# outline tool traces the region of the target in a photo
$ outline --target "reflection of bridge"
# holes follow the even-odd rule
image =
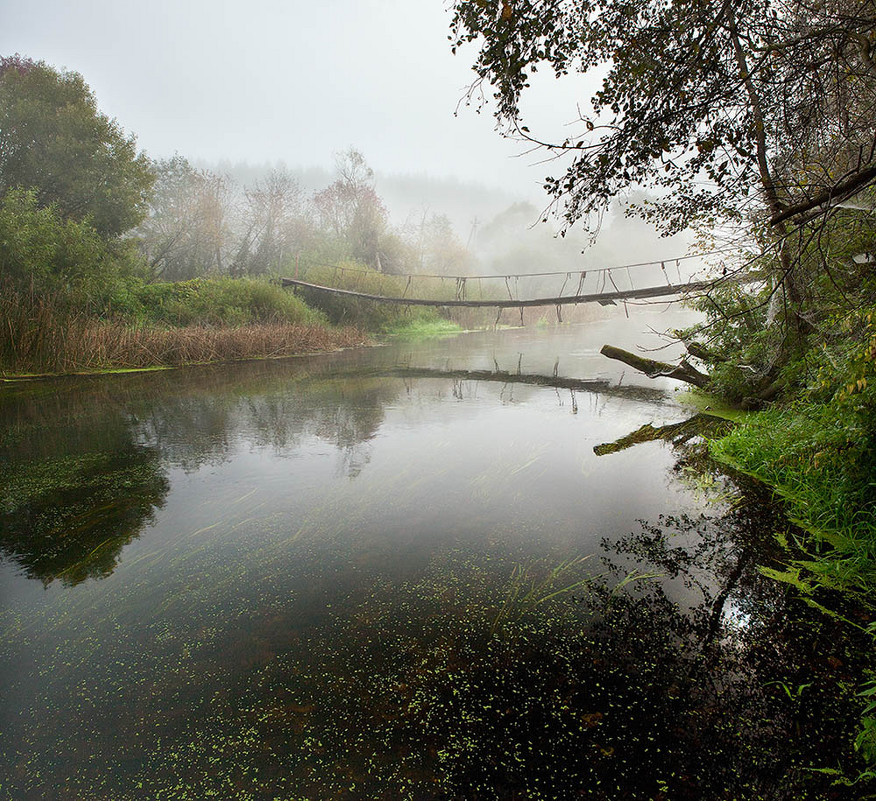
[[[396,366],[391,367],[345,373],[345,378],[354,375],[363,377],[374,376],[408,379],[450,379],[455,381],[492,382],[504,384],[521,384],[545,388],[560,389],[619,397],[651,403],[659,403],[666,400],[668,394],[662,389],[631,384],[619,385],[608,379],[581,379],[552,375],[504,371],[499,369],[491,370],[442,369]]]

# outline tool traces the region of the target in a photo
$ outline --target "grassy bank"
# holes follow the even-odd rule
[[[865,403],[849,404],[847,398],[835,403],[799,402],[744,417],[726,437],[713,441],[710,448],[716,459],[756,478],[772,489],[785,502],[788,518],[803,530],[802,538],[789,543],[782,531],[776,534],[789,551],[784,569],[762,569],[765,574],[796,587],[805,602],[864,630],[876,639],[876,454]],[[872,765],[876,765],[876,677],[861,688],[862,725],[855,746]]]
[[[7,291],[0,300],[0,375],[60,373],[152,367],[287,356],[324,351],[364,344],[368,338],[359,328],[331,326],[323,315],[310,308],[299,298],[266,281],[219,279],[166,284],[128,285],[117,291],[101,311],[80,307],[71,299],[60,294]]]
[[[801,585],[812,589],[818,585],[854,596],[856,602],[876,616],[876,459],[872,434],[864,418],[846,413],[832,404],[800,403],[747,416],[725,437],[712,443],[712,453],[721,461],[757,478],[773,489],[785,502],[789,518],[810,535],[803,545],[811,558],[795,561],[794,569]]]

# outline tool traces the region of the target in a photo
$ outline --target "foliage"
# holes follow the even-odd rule
[[[876,482],[876,426],[876,392],[873,381],[876,370],[876,332],[873,325],[873,308],[864,307],[831,317],[820,333],[820,347],[811,349],[784,368],[784,380],[795,385],[793,399],[745,420],[730,434],[713,445],[713,451],[720,458],[761,479],[788,501],[790,513],[803,527],[815,533],[830,545],[817,572],[834,574],[825,581],[862,594],[861,601],[871,606],[868,593],[876,588]],[[725,392],[728,387],[727,375],[733,368],[725,365],[725,372],[717,371],[715,380]]]
[[[308,304],[324,312],[333,324],[355,325],[373,331],[385,331],[417,321],[437,322],[440,318],[435,309],[411,307],[376,302],[369,300],[339,296],[304,289],[301,294]],[[343,262],[336,267],[316,266],[308,268],[302,278],[310,283],[368,294],[402,297],[406,291],[406,282],[403,278],[382,273],[355,262]],[[446,297],[452,297],[452,289],[437,282],[430,287],[433,297],[441,297],[442,289]]]
[[[135,232],[140,247],[148,263],[151,276],[169,281],[191,279],[208,273],[219,272],[223,266],[223,254],[229,236],[227,216],[227,186],[223,179],[207,171],[195,169],[181,156],[154,163],[152,168],[155,179],[155,190],[151,200],[149,214]]]
[[[336,167],[338,178],[329,186],[315,195],[313,201],[323,228],[346,245],[350,257],[362,261],[371,267],[382,271],[381,244],[388,224],[388,214],[374,187],[373,172],[360,152],[353,147],[338,156]]]
[[[801,404],[763,412],[740,423],[730,434],[713,445],[713,451],[720,458],[760,478],[788,501],[791,516],[808,528],[819,532],[841,551],[846,547],[861,547],[865,552],[876,547],[876,497],[873,480],[876,470],[874,433],[867,417],[850,413],[839,404]]]
[[[101,236],[116,236],[135,226],[145,214],[153,178],[146,155],[136,153],[135,138],[125,135],[117,123],[98,111],[95,97],[80,74],[73,72],[60,72],[43,63],[16,56],[0,58],[0,195],[14,188],[33,189],[40,207],[54,206],[60,217],[80,221],[89,220]]]
[[[0,268],[7,291],[29,291],[54,294],[56,301],[88,308],[98,312],[108,296],[124,277],[137,271],[138,265],[129,243],[120,241],[106,242],[88,221],[80,222],[62,218],[55,206],[39,207],[36,190],[14,190],[7,192],[0,200]]]
[[[244,217],[244,229],[230,267],[231,275],[248,275],[278,274],[291,260],[293,254],[299,256],[302,249],[311,243],[313,236],[311,216],[305,206],[301,189],[285,168],[270,170],[267,176],[245,191],[247,208]]]
[[[356,329],[330,329],[323,315],[306,306],[301,300],[280,287],[261,280],[224,278],[167,284],[149,284],[133,281],[120,281],[106,300],[100,317],[91,309],[69,304],[68,296],[8,289],[0,298],[0,373],[58,373],[185,364],[292,355],[364,344],[365,335]]]
[[[711,1],[596,0],[583,4],[560,0],[524,0],[516,2],[454,2],[453,49],[475,40],[480,48],[474,68],[481,82],[491,82],[497,103],[496,116],[507,131],[572,159],[563,176],[547,179],[546,187],[556,202],[562,200],[567,224],[602,209],[620,192],[635,185],[659,189],[659,199],[641,211],[671,233],[695,221],[742,220],[754,192],[773,215],[802,195],[810,197],[850,173],[863,173],[873,159],[871,122],[876,90],[871,58],[872,38],[876,22],[869,8],[836,0],[813,9],[802,4],[757,0],[740,4]],[[521,108],[533,73],[545,66],[557,76],[604,71],[601,89],[592,96],[590,113],[579,111],[578,131],[559,142],[530,131]]]
[[[140,320],[177,326],[195,325],[234,326],[256,323],[316,324],[325,322],[325,317],[310,308],[298,297],[276,284],[263,279],[243,278],[236,279],[225,277],[170,283],[159,283],[143,285],[134,293],[133,304]]]
[[[471,272],[473,256],[458,238],[448,217],[442,214],[428,214],[424,212],[418,225],[408,225],[406,233],[409,246],[415,253],[399,254],[390,262],[397,264],[402,263],[406,257],[415,271],[434,275],[459,275]],[[527,225],[520,225],[514,233],[518,234]]]

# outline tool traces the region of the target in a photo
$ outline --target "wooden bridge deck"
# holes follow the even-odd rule
[[[715,281],[697,281],[625,290],[614,289],[602,292],[520,300],[509,298],[499,298],[488,300],[470,300],[462,298],[442,300],[385,296],[323,286],[289,278],[281,278],[282,285],[329,293],[351,298],[403,305],[439,307],[521,308],[543,306],[556,306],[585,303],[598,303],[606,305],[619,301],[669,297],[708,289],[714,285]]]

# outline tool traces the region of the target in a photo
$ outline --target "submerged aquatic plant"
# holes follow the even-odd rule
[[[567,594],[584,588],[591,582],[591,577],[574,578],[575,573],[592,557],[586,556],[563,561],[553,567],[542,578],[537,577],[538,565],[523,566],[519,564],[515,565],[511,574],[501,607],[494,617],[490,631],[495,633],[508,623],[517,621],[540,606]]]

